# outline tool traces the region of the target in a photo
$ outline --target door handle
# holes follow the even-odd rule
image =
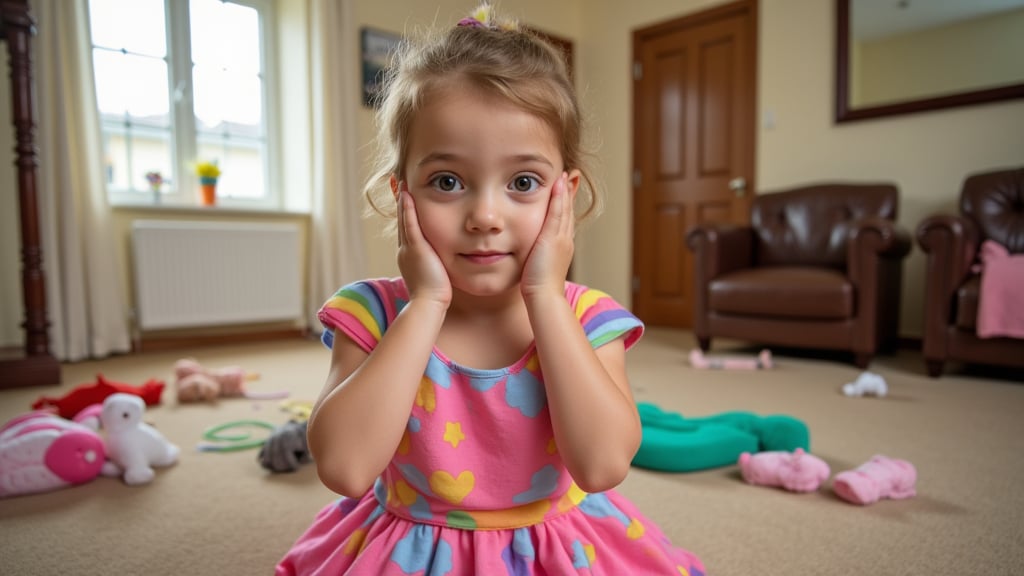
[[[730,190],[732,190],[737,197],[741,197],[745,196],[746,192],[746,183],[745,178],[741,177],[737,177],[730,180],[728,184]]]

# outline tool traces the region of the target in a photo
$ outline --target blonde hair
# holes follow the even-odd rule
[[[405,39],[396,51],[385,77],[377,117],[377,149],[375,165],[364,187],[364,193],[368,201],[367,214],[379,214],[392,220],[389,231],[393,231],[396,213],[394,196],[390,188],[390,177],[403,178],[402,172],[408,153],[410,127],[416,114],[434,94],[450,83],[454,75],[489,94],[498,96],[538,118],[552,129],[559,141],[565,171],[576,169],[581,172],[581,182],[576,197],[576,221],[581,223],[597,215],[601,210],[600,197],[589,164],[593,154],[584,148],[583,120],[576,94],[561,52],[540,37],[512,21],[496,21],[489,5],[484,4],[457,25],[417,40]]]

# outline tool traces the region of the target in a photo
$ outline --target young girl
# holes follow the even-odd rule
[[[640,422],[626,375],[624,352],[641,336],[643,324],[604,293],[565,281],[572,257],[577,191],[584,216],[595,210],[596,194],[584,166],[578,104],[563,61],[551,46],[511,24],[497,23],[486,6],[434,39],[403,48],[387,80],[379,114],[382,149],[379,170],[366,187],[373,208],[396,217],[400,278],[367,280],[343,287],[320,311],[325,343],[333,349],[329,376],[308,423],[308,441],[322,483],[345,497],[325,507],[277,567],[277,574],[438,575],[701,575],[705,569],[695,556],[671,545],[661,531],[612,489],[625,478],[640,441]]]

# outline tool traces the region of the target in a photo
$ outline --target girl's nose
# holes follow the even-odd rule
[[[486,190],[471,194],[468,199],[468,208],[466,218],[466,230],[477,232],[492,231],[500,231],[503,227],[503,218],[501,206],[503,194]]]

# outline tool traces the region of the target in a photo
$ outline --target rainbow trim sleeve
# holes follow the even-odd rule
[[[382,278],[356,282],[342,287],[322,307],[318,313],[318,318],[325,328],[322,338],[323,343],[329,348],[333,346],[336,331],[349,337],[368,353],[374,348],[389,325],[408,302],[408,293],[402,278]],[[644,327],[641,321],[604,292],[577,284],[566,282],[566,296],[593,347],[596,348],[623,336],[625,349],[631,348],[643,334]]]

